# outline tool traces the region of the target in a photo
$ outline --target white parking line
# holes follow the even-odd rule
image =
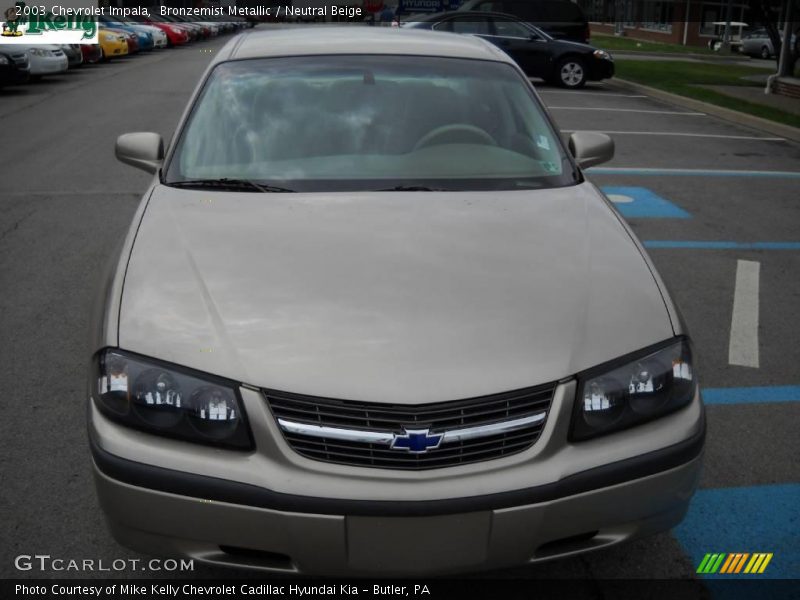
[[[596,95],[612,97],[639,98],[647,98],[647,95],[637,95],[614,93],[598,92],[586,91],[576,92],[559,90],[537,89],[539,94],[561,94],[581,96],[588,95]]]
[[[756,261],[738,260],[737,267],[730,335],[729,350],[729,364],[757,368],[759,367],[759,344],[758,335],[759,313],[759,283],[760,263]]]
[[[770,141],[785,141],[785,138],[775,137],[764,137],[744,136],[694,133],[674,132],[633,131],[590,130],[578,130],[562,129],[562,133],[573,133],[577,131],[587,131],[617,135],[635,135],[658,136],[671,136],[701,138],[728,139],[747,140]]]
[[[698,112],[669,111],[647,110],[634,109],[614,108],[592,107],[580,107],[558,106],[548,106],[549,109],[554,110],[569,110],[592,111],[600,111],[619,112],[653,114],[674,115],[693,116],[707,116],[706,113]]]
[[[144,189],[134,190],[124,190],[106,189],[104,190],[42,190],[20,191],[10,191],[8,192],[0,190],[0,197],[12,197],[49,196],[53,197],[62,196],[98,196],[121,195],[137,195],[141,196],[145,191]]]
[[[800,179],[800,171],[780,171],[746,170],[704,169],[678,168],[655,168],[633,167],[591,167],[586,171],[592,174],[613,175],[658,176],[696,176],[719,177],[744,177],[777,178]]]

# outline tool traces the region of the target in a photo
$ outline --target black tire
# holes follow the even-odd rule
[[[771,54],[768,47],[766,46],[761,47],[760,56],[763,59],[769,59],[771,55]]]
[[[568,56],[559,60],[556,66],[553,78],[557,85],[570,89],[577,89],[584,86],[588,77],[586,64],[580,57]]]

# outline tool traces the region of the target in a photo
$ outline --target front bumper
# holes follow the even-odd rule
[[[573,446],[562,444],[571,402],[565,401],[575,389],[567,384],[555,397],[548,426],[530,452],[465,468],[435,470],[424,473],[372,476],[378,470],[341,467],[288,455],[294,467],[283,475],[280,469],[266,475],[274,483],[254,485],[243,478],[242,473],[264,474],[256,454],[236,458],[247,465],[240,473],[231,461],[229,470],[208,468],[218,450],[202,458],[206,472],[157,466],[143,446],[131,454],[130,447],[154,438],[105,422],[92,405],[90,412],[90,437],[99,499],[114,537],[124,545],[152,555],[189,557],[213,564],[318,575],[418,575],[494,569],[572,555],[669,529],[681,521],[698,482],[705,436],[704,412],[698,395],[690,406],[657,422]],[[585,452],[602,458],[591,467],[570,472]],[[156,452],[179,448],[203,455],[202,448],[172,441]],[[655,443],[648,452],[630,452],[641,440]],[[250,421],[259,421],[254,399],[247,407]],[[677,431],[678,437],[665,444],[664,430]],[[542,476],[555,466],[561,477]],[[306,474],[304,464],[319,470]],[[627,446],[628,456],[620,452],[618,446]]]
[[[35,76],[60,73],[65,72],[68,68],[68,59],[66,55],[58,57],[38,57],[30,55],[30,74]]]
[[[389,575],[406,576],[495,569],[573,555],[670,529],[682,520],[699,478],[701,456],[667,471],[615,485],[553,500],[504,508],[419,516],[394,516],[312,513],[270,509],[165,492],[127,484],[104,473],[95,453],[95,480],[99,498],[114,538],[124,546],[156,556],[186,556],[205,563],[270,571],[332,576],[355,575]]]
[[[595,81],[612,78],[615,73],[615,66],[614,61],[598,59],[594,59],[589,70],[589,80]]]
[[[102,47],[103,51],[106,56],[107,57],[128,55],[128,46],[127,42],[103,42]]]

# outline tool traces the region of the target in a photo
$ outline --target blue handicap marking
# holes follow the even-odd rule
[[[780,402],[800,402],[800,385],[791,385],[787,386],[744,387],[736,388],[703,388],[702,393],[703,401],[706,405],[713,404],[771,403]]]
[[[728,574],[704,574],[697,577],[727,579],[739,577],[749,578],[800,579],[800,484],[785,484],[699,490],[692,501],[686,519],[672,532],[687,553],[695,569],[699,566],[706,553],[774,553],[763,575]]]
[[[609,198],[624,217],[629,218],[691,218],[690,214],[671,202],[659,196],[647,188],[631,186],[603,186],[602,190]]]

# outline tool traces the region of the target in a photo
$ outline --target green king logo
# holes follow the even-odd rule
[[[24,2],[17,2],[14,7],[8,9],[4,12],[6,20],[3,24],[2,36],[9,37],[17,37],[23,35],[41,35],[50,31],[75,31],[82,32],[82,39],[90,39],[94,37],[97,31],[97,23],[91,15],[54,16],[51,12],[40,13],[38,8],[29,9]],[[26,31],[21,31],[20,26],[27,25]]]

